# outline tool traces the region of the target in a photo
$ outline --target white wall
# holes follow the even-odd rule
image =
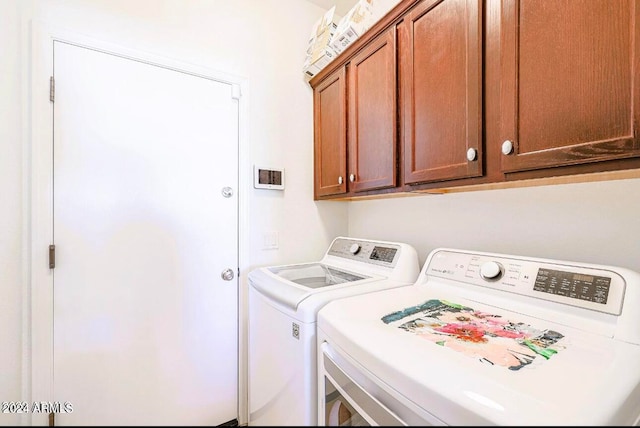
[[[359,1],[357,0],[308,0],[326,9],[328,9],[335,5],[335,13],[341,17],[347,14],[350,9]],[[401,0],[369,0],[372,6],[372,21],[375,22],[383,16],[397,4]]]
[[[437,195],[426,195],[394,199],[351,202],[349,209],[349,234],[366,236],[375,239],[396,240],[412,244],[418,251],[422,265],[430,251],[438,247],[449,247],[620,266],[640,271],[640,178],[590,183],[582,183]]]
[[[22,151],[20,122],[22,101],[20,97],[22,75],[18,65],[20,61],[20,32],[19,9],[16,3],[12,1],[0,0],[0,401],[20,400],[21,373],[22,301],[22,248],[21,244],[22,214],[21,188],[22,184]],[[19,420],[17,415],[0,414],[0,424],[16,424]]]
[[[246,78],[249,92],[242,102],[248,103],[246,134],[249,148],[242,165],[248,187],[239,190],[247,193],[249,209],[240,216],[250,238],[243,263],[242,287],[246,287],[246,273],[254,267],[319,259],[335,236],[347,234],[347,204],[340,202],[313,202],[313,133],[312,92],[301,71],[308,35],[313,24],[325,11],[309,2],[300,0],[0,0],[0,154],[0,340],[0,396],[2,400],[39,399],[22,395],[23,390],[28,391],[29,355],[29,326],[21,320],[29,320],[28,279],[22,271],[28,271],[23,245],[29,242],[29,186],[22,181],[28,175],[28,151],[28,114],[22,114],[22,109],[28,109],[30,24],[33,19],[100,41]],[[285,167],[287,188],[284,192],[256,190],[251,187],[253,163]],[[278,232],[279,249],[263,250],[263,235],[267,233]],[[0,414],[0,425],[13,425],[19,423],[18,415]]]

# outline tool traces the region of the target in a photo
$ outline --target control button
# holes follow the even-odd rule
[[[361,247],[359,244],[355,243],[354,244],[353,243],[349,249],[350,253],[351,253],[354,255],[355,255],[360,251]]]
[[[483,279],[488,280],[495,280],[499,279],[502,274],[502,268],[500,264],[491,260],[490,262],[486,262],[481,265],[480,270],[480,274]]]

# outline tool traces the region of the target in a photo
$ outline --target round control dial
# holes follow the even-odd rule
[[[359,244],[355,243],[350,246],[349,251],[351,253],[354,255],[355,255],[360,251],[361,247]]]
[[[480,267],[480,274],[483,279],[488,280],[496,280],[500,278],[502,274],[502,267],[499,263],[492,261],[483,263]]]

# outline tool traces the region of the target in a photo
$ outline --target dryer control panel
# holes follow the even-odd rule
[[[466,253],[447,250],[442,250],[433,254],[425,271],[426,275],[454,280],[465,284],[485,287],[589,309],[616,315],[620,315],[625,291],[625,279],[613,270],[581,264],[566,264],[549,260],[522,258],[486,253]]]

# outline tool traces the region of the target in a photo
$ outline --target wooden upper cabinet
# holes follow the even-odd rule
[[[344,67],[340,67],[314,89],[314,154],[315,198],[346,193],[347,189],[346,165],[346,73]]]
[[[348,73],[348,92],[349,96],[348,121],[348,138],[349,190],[355,192],[396,186],[397,139],[396,52],[396,34],[394,26],[370,43],[350,61]]]
[[[503,153],[509,153],[509,140],[513,148],[510,154],[503,154],[501,162],[503,172],[514,172],[640,156],[640,142],[637,128],[640,124],[640,3],[634,0],[595,1],[591,0],[534,0],[526,1],[506,0],[502,2],[500,51],[501,59],[500,118],[501,123],[500,140],[491,143],[503,145]]]
[[[414,184],[470,177],[481,176],[483,159],[482,130],[482,2],[478,0],[424,0],[411,9],[399,27],[401,113],[404,150],[404,184]]]

